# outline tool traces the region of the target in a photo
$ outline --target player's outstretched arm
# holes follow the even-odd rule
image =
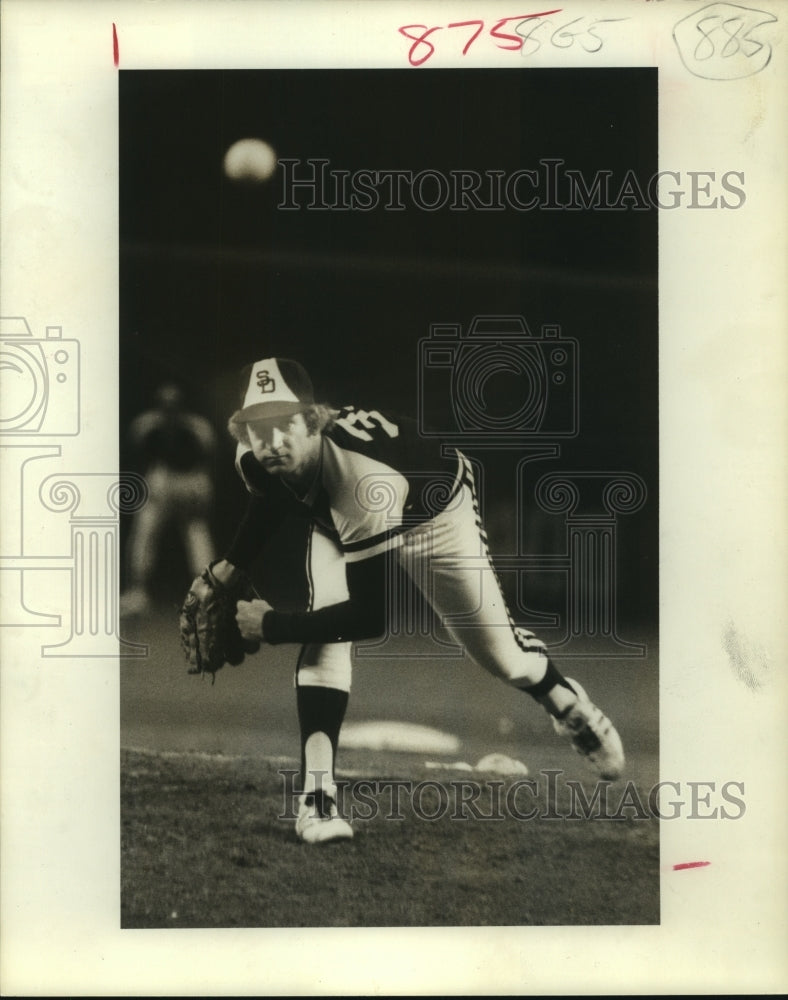
[[[347,564],[346,569],[349,600],[310,612],[279,612],[262,600],[239,601],[236,619],[243,638],[261,640],[273,644],[289,642],[301,644],[310,643],[344,642],[377,637],[385,631],[387,617],[386,610],[386,555],[382,554],[363,561]]]

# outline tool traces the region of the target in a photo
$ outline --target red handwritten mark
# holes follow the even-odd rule
[[[451,23],[446,26],[449,28],[478,25],[477,29],[471,36],[462,50],[462,56],[466,55],[471,45],[476,39],[484,28],[484,20],[470,20],[468,21]]]
[[[117,68],[119,65],[119,46],[117,32],[115,22],[112,26],[113,42],[113,56],[114,66]]]
[[[523,38],[519,35],[514,35],[499,31],[509,21],[514,20],[520,22],[525,20],[538,18],[550,14],[562,12],[558,9],[554,11],[545,12],[541,14],[509,17],[499,20],[489,31],[490,36],[497,39],[506,39],[511,41],[515,44],[507,45],[503,45],[496,42],[497,47],[506,50],[519,51],[523,45]]]
[[[696,861],[692,862],[689,862],[672,865],[674,871],[677,871],[691,869],[708,866],[712,863],[708,861]]]
[[[419,66],[426,62],[435,52],[435,46],[428,39],[431,34],[444,28],[453,28],[478,26],[463,47],[461,55],[466,56],[471,46],[484,30],[485,24],[483,20],[476,19],[429,27],[424,24],[411,24],[399,27],[398,32],[413,43],[408,51],[408,61],[413,66]],[[494,38],[514,42],[506,45],[495,42],[498,48],[512,50],[522,49],[523,39],[518,35],[513,35],[500,32],[501,27],[509,21],[521,21],[537,19],[562,12],[561,8],[536,13],[500,18],[488,32]],[[417,51],[421,45],[427,49],[424,55],[417,57]],[[421,29],[419,33],[411,34],[410,29]]]

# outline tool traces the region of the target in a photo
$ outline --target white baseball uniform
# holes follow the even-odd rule
[[[514,626],[489,555],[486,536],[480,517],[471,463],[454,448],[445,453],[436,445],[420,436],[415,421],[385,416],[379,412],[346,407],[323,433],[320,463],[313,484],[304,498],[297,498],[282,480],[265,472],[246,445],[239,445],[235,466],[255,499],[241,540],[227,558],[238,564],[242,546],[276,528],[277,514],[296,508],[313,523],[307,568],[314,596],[307,613],[269,611],[263,618],[263,633],[267,642],[300,642],[303,646],[298,681],[317,685],[350,689],[350,641],[380,634],[386,611],[386,558],[397,558],[428,599],[447,628],[480,666],[517,687],[526,688],[543,680],[548,662],[545,645],[528,631]]]

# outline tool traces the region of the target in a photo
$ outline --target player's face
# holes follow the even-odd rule
[[[295,414],[275,419],[250,422],[247,426],[248,437],[254,457],[269,473],[289,479],[298,479],[309,473],[318,461],[321,438],[320,434],[310,434],[302,413]]]

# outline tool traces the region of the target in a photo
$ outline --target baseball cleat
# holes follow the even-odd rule
[[[561,719],[553,718],[553,725],[556,733],[569,739],[577,752],[586,759],[601,779],[615,780],[621,776],[625,762],[624,752],[621,740],[611,721],[591,702],[583,688],[577,681],[567,678],[567,682],[578,696],[578,700]]]
[[[312,844],[353,839],[353,830],[349,823],[339,816],[336,804],[329,796],[318,793],[305,796],[300,806],[295,828],[297,836],[306,843]]]

